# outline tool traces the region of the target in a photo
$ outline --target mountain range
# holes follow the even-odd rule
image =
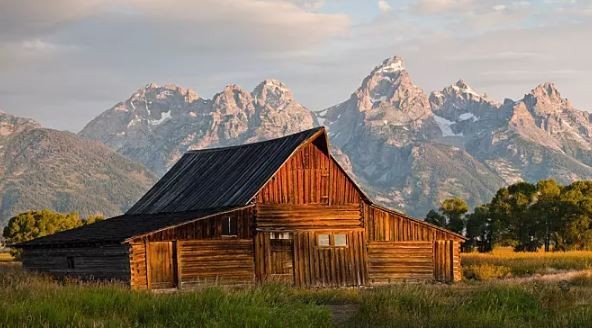
[[[42,128],[32,121],[11,117],[11,127],[0,126],[0,139],[9,130],[15,135],[40,130],[66,137],[74,144],[85,143],[87,149],[96,148],[106,153],[111,150],[124,156],[111,155],[109,165],[119,164],[137,173],[132,174],[122,169],[116,171],[137,183],[138,187],[148,185],[151,180],[149,173],[124,158],[140,163],[157,176],[161,176],[187,150],[231,145],[269,139],[304,130],[321,124],[327,126],[335,156],[366,191],[382,203],[420,217],[446,197],[458,196],[467,200],[471,206],[488,201],[501,186],[521,180],[534,181],[546,178],[554,178],[561,182],[592,178],[592,114],[578,109],[562,96],[553,83],[544,83],[534,88],[521,99],[498,102],[477,91],[464,81],[460,80],[438,91],[427,93],[413,82],[402,58],[392,56],[376,66],[346,100],[329,108],[314,112],[299,103],[286,85],[278,80],[264,80],[251,92],[237,85],[229,85],[210,99],[203,98],[195,91],[171,84],[161,86],[151,83],[133,93],[131,97],[107,110],[88,123],[77,135]],[[99,192],[94,195],[108,200],[115,193],[130,193],[128,200],[137,197],[132,192],[115,188],[103,195]],[[104,208],[121,209],[130,203],[120,202]],[[51,181],[52,189],[60,190],[57,183]],[[32,144],[29,151],[34,152],[38,144]],[[38,184],[51,184],[41,179]],[[5,162],[11,158],[4,155]]]

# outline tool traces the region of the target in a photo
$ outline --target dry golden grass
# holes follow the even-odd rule
[[[0,262],[10,262],[14,260],[14,258],[7,252],[0,252]]]
[[[490,253],[468,253],[462,254],[463,271],[466,278],[478,279],[479,272],[483,271],[484,280],[514,276],[520,277],[538,274],[545,274],[566,271],[575,271],[592,269],[592,251],[544,252],[513,252],[511,248],[499,248]]]

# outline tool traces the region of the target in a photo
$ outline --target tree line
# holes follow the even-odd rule
[[[592,181],[576,181],[568,185],[562,185],[550,179],[534,183],[520,182],[499,189],[490,202],[477,206],[470,214],[468,204],[462,198],[452,198],[443,200],[438,211],[432,210],[427,213],[425,221],[465,235],[468,239],[463,246],[465,250],[491,251],[495,246],[511,246],[517,251],[536,251],[542,248],[546,251],[553,250],[592,250]]]
[[[42,210],[34,210],[21,213],[9,219],[8,224],[4,227],[2,235],[8,245],[27,241],[44,236],[104,220],[103,216],[98,214],[89,216],[83,219],[77,212],[65,213],[56,212],[46,209]],[[18,250],[11,250],[12,255],[18,257]]]

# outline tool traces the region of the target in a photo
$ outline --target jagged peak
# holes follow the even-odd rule
[[[376,66],[373,72],[376,73],[391,73],[398,72],[406,70],[403,58],[398,56],[394,56],[383,60],[383,62],[378,66]]]
[[[275,99],[274,102],[279,102],[281,97],[284,101],[288,101],[293,99],[293,95],[291,91],[286,84],[278,80],[274,79],[266,79],[258,84],[253,91],[252,95],[258,101],[269,98],[270,94]]]
[[[479,93],[472,88],[467,82],[462,79],[460,79],[455,83],[451,86],[455,91],[457,91],[473,95],[477,97],[482,97]]]
[[[551,98],[559,98],[561,97],[559,92],[557,88],[553,82],[545,82],[535,87],[532,91],[531,89],[531,94],[535,96],[545,96]]]
[[[268,78],[263,81],[256,86],[253,92],[253,93],[257,95],[261,94],[264,90],[274,90],[282,92],[280,93],[285,93],[290,95],[291,97],[291,92],[287,85],[281,81],[276,79],[270,79]]]
[[[229,92],[248,93],[248,91],[241,86],[237,84],[229,84],[225,86],[221,92],[222,93]],[[220,94],[219,92],[218,94]]]

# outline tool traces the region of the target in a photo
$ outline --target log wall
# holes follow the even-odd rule
[[[305,205],[263,204],[258,204],[256,225],[259,230],[296,230],[319,229],[336,229],[359,228],[363,227],[360,204],[334,205],[329,205],[309,204]]]
[[[365,227],[368,238],[369,278],[372,283],[386,283],[399,280],[433,280],[449,282],[461,280],[460,244],[464,240],[456,234],[420,221],[411,219],[405,216],[374,205],[363,205]]]
[[[31,271],[49,273],[55,276],[61,277],[65,276],[87,280],[97,279],[98,280],[115,280],[129,282],[130,276],[129,253],[126,246],[118,245],[99,245],[83,247],[45,248],[27,248],[23,249],[23,269]]]
[[[200,240],[178,241],[179,261],[180,288],[190,285],[205,283],[226,284],[251,284],[255,282],[253,239],[232,239],[226,240],[222,239],[220,240]]]
[[[150,268],[147,264],[150,260],[149,244],[164,241],[172,241],[174,270],[176,275],[174,283],[179,287],[187,286],[206,282],[210,283],[231,284],[248,282],[253,284],[254,280],[253,234],[254,230],[254,207],[250,207],[177,226],[134,239],[129,244],[129,263],[132,288],[139,289],[153,288],[150,279],[151,275]],[[236,219],[236,235],[223,235],[223,225],[228,223],[227,218]]]
[[[429,241],[405,242],[379,241],[381,242],[373,242],[368,244],[368,263],[369,279],[372,284],[388,283],[397,281],[412,280],[434,280],[433,243]]]

